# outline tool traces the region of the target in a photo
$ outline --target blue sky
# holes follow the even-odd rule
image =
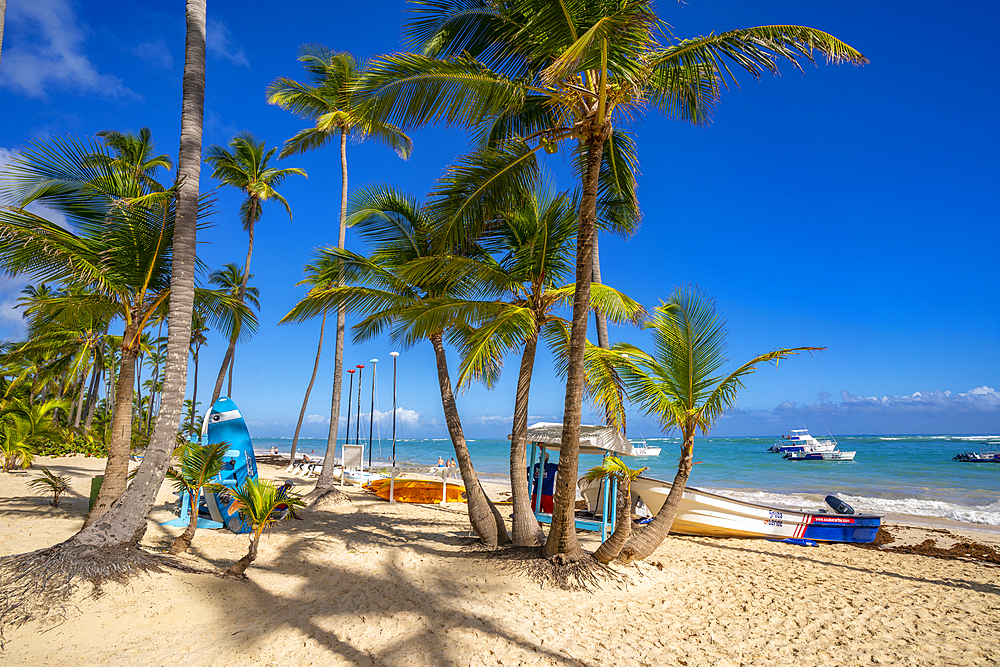
[[[970,38],[998,18],[993,3],[889,3],[691,0],[659,3],[659,13],[681,37],[761,24],[794,23],[829,31],[867,55],[868,66],[782,66],[782,75],[755,82],[746,77],[725,93],[710,127],[691,127],[650,114],[630,127],[638,143],[643,227],[632,239],[600,238],[604,280],[652,308],[678,285],[694,283],[713,296],[729,324],[729,357],[736,363],[776,347],[827,346],[826,353],[795,358],[751,376],[734,412],[720,420],[714,434],[773,435],[804,425],[820,433],[1000,433],[1000,303],[997,279],[998,92],[1000,81],[990,40]],[[29,142],[149,126],[161,152],[177,154],[184,37],[183,3],[77,2],[70,0],[8,0],[0,78],[0,163]],[[299,45],[315,41],[362,58],[399,49],[405,2],[326,4],[290,1],[275,3],[210,1],[204,145],[224,142],[247,129],[277,147],[305,123],[264,101],[264,87],[277,76],[305,77],[296,57]],[[320,323],[277,327],[276,323],[304,293],[296,284],[314,248],[335,243],[340,184],[338,151],[334,147],[281,162],[307,170],[309,179],[291,178],[283,191],[295,214],[292,222],[278,206],[267,207],[257,230],[252,272],[262,295],[261,329],[253,341],[237,350],[234,395],[257,436],[291,436],[312,365]],[[467,146],[459,129],[431,128],[413,132],[414,154],[406,163],[380,145],[351,144],[349,155],[351,189],[382,181],[421,195]],[[443,437],[445,433],[430,343],[402,351],[399,361],[400,428],[405,437]],[[511,358],[497,390],[473,388],[458,398],[469,437],[503,437],[509,430],[518,360]],[[200,253],[210,267],[244,260],[247,241],[237,219],[239,196],[220,190],[215,226],[200,237]],[[560,421],[564,394],[545,356],[535,366],[531,418]],[[379,409],[391,410],[390,341],[347,346],[350,365],[378,358]],[[329,417],[332,354],[325,354],[302,435],[325,436]],[[24,329],[12,304],[26,280],[0,280],[0,339],[18,338]],[[210,389],[226,346],[216,334],[202,354],[200,385]],[[634,415],[630,434],[652,437],[659,432],[654,422]],[[551,157],[559,188],[572,189],[561,155]],[[612,337],[647,346],[644,332],[620,328]],[[364,411],[369,409],[371,378],[366,367]],[[203,167],[202,190],[216,187]],[[348,247],[364,250],[349,232]]]

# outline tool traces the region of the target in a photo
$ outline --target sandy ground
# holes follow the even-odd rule
[[[463,506],[391,505],[357,488],[347,487],[353,503],[341,511],[315,513],[280,526],[265,540],[245,582],[174,571],[139,577],[128,586],[108,585],[99,600],[80,592],[60,620],[5,629],[0,665],[410,665],[909,665],[997,665],[1000,661],[1000,568],[983,563],[869,550],[834,544],[811,548],[757,540],[670,537],[646,563],[617,569],[628,581],[584,592],[568,592],[539,584],[519,570],[501,566],[489,555],[469,549],[469,525]],[[101,470],[104,461],[72,457],[39,461],[28,474],[0,474],[0,556],[55,545],[81,526],[90,476]],[[247,552],[247,536],[199,530],[186,562],[205,568],[225,568]],[[898,541],[915,544],[929,538],[946,547],[963,536],[1000,546],[1000,535],[962,523],[924,527],[890,525]],[[28,490],[25,481],[36,476],[38,463],[73,479],[71,495],[56,509]],[[181,530],[157,525],[173,517],[172,491],[164,485],[144,540],[149,549],[164,550]],[[279,468],[262,467],[262,475],[281,480],[288,478]],[[598,546],[593,537],[583,532],[588,550]]]

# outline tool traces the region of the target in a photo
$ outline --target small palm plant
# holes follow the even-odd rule
[[[30,434],[22,422],[4,424],[0,429],[0,465],[4,473],[16,468],[28,468],[33,460],[33,450],[28,438]]]
[[[251,539],[248,554],[230,567],[224,574],[228,576],[242,577],[249,566],[257,557],[258,545],[262,534],[272,528],[275,523],[288,518],[295,518],[296,510],[304,506],[300,496],[292,491],[286,486],[278,486],[268,480],[247,478],[242,486],[229,492],[238,503],[237,507],[242,520],[250,524],[251,530]]]
[[[58,507],[60,496],[68,491],[70,477],[58,477],[54,474],[45,466],[41,466],[43,476],[35,479],[28,482],[28,486],[36,492],[43,494],[51,493],[53,497],[49,502],[52,507]]]
[[[618,489],[616,501],[617,513],[617,521],[615,529],[611,536],[600,545],[593,555],[595,559],[605,565],[617,557],[631,536],[630,495],[631,482],[648,468],[631,469],[617,457],[607,455],[601,465],[593,467],[585,473],[584,477],[588,482],[606,478],[612,478],[616,480]]]
[[[178,448],[177,453],[179,457],[180,467],[167,469],[166,477],[172,481],[176,490],[180,493],[188,493],[190,519],[187,528],[174,542],[168,552],[173,555],[185,552],[190,546],[197,528],[198,514],[198,499],[200,489],[206,488],[214,492],[223,489],[221,485],[208,481],[220,472],[224,461],[223,457],[230,444],[224,441],[219,443],[202,446],[195,443],[188,443]]]

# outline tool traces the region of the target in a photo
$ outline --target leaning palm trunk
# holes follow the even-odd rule
[[[545,555],[565,563],[578,561],[585,556],[576,534],[575,513],[576,483],[579,459],[579,438],[584,392],[584,361],[587,327],[590,309],[590,283],[593,271],[592,256],[592,244],[604,134],[598,129],[586,141],[587,154],[580,208],[580,220],[577,234],[576,287],[574,297],[562,435],[560,447],[559,470],[554,490],[552,523],[544,549]],[[610,132],[610,126],[606,125],[603,129]]]
[[[84,524],[85,528],[109,511],[110,507],[125,493],[131,449],[131,441],[133,418],[133,386],[135,375],[137,352],[136,348],[126,342],[137,337],[137,328],[134,324],[127,327],[124,333],[120,369],[116,383],[115,400],[108,460],[106,464],[103,481],[97,499]]]
[[[663,541],[669,533],[676,515],[689,477],[693,466],[694,424],[684,428],[684,440],[679,467],[666,500],[653,521],[636,531],[621,550],[620,558],[626,563],[644,559],[650,556]]]
[[[613,533],[593,554],[594,558],[603,564],[607,564],[619,556],[623,548],[627,543],[632,533],[632,524],[630,512],[630,484],[625,481],[619,483],[616,501],[617,524]]]
[[[529,392],[537,344],[537,331],[535,335],[526,340],[522,358],[515,399],[513,426],[511,439],[510,478],[512,493],[513,525],[512,529],[514,546],[537,546],[544,543],[545,535],[533,512],[527,475],[527,460],[526,453]]]
[[[96,583],[111,579],[126,581],[136,574],[159,566],[158,558],[137,548],[147,526],[147,515],[163,482],[170,456],[174,448],[186,386],[187,363],[194,292],[195,253],[198,187],[201,158],[201,133],[204,103],[206,0],[186,0],[187,33],[183,85],[183,108],[178,172],[179,188],[173,242],[168,341],[161,409],[152,439],[136,477],[120,501],[106,514],[63,543],[32,553],[0,559],[0,587],[7,595],[0,609],[0,621],[19,621],[31,617],[29,602],[56,604],[70,592],[74,576]]]
[[[454,397],[452,392],[445,353],[441,334],[437,333],[430,337],[435,353],[444,414],[468,498],[468,509],[470,521],[474,530],[485,546],[492,548],[509,542],[503,518],[489,500],[483,490],[473,466],[468,450]]]
[[[315,381],[321,356],[324,334],[326,315],[325,311],[321,321],[321,326],[317,351],[311,378],[307,387],[294,434],[290,452],[290,460],[294,463],[297,446],[297,441],[307,408],[309,397]]]

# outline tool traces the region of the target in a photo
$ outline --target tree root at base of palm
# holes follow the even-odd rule
[[[325,510],[336,509],[348,506],[352,502],[349,496],[345,493],[336,488],[323,488],[318,484],[314,489],[302,497],[303,502],[308,509],[313,510]]]
[[[28,553],[0,558],[0,642],[4,627],[15,627],[32,620],[56,619],[65,614],[64,604],[83,586],[91,585],[93,597],[99,597],[105,584],[110,582],[124,584],[142,573],[163,572],[165,568],[193,572],[198,571],[170,558],[128,545],[96,547],[81,544],[71,539],[54,546]]]
[[[563,564],[543,556],[542,547],[511,547],[501,550],[492,552],[492,557],[503,570],[524,576],[541,586],[550,586],[561,590],[590,592],[610,585],[620,589],[631,583],[630,577],[625,573],[600,563],[591,557]]]

